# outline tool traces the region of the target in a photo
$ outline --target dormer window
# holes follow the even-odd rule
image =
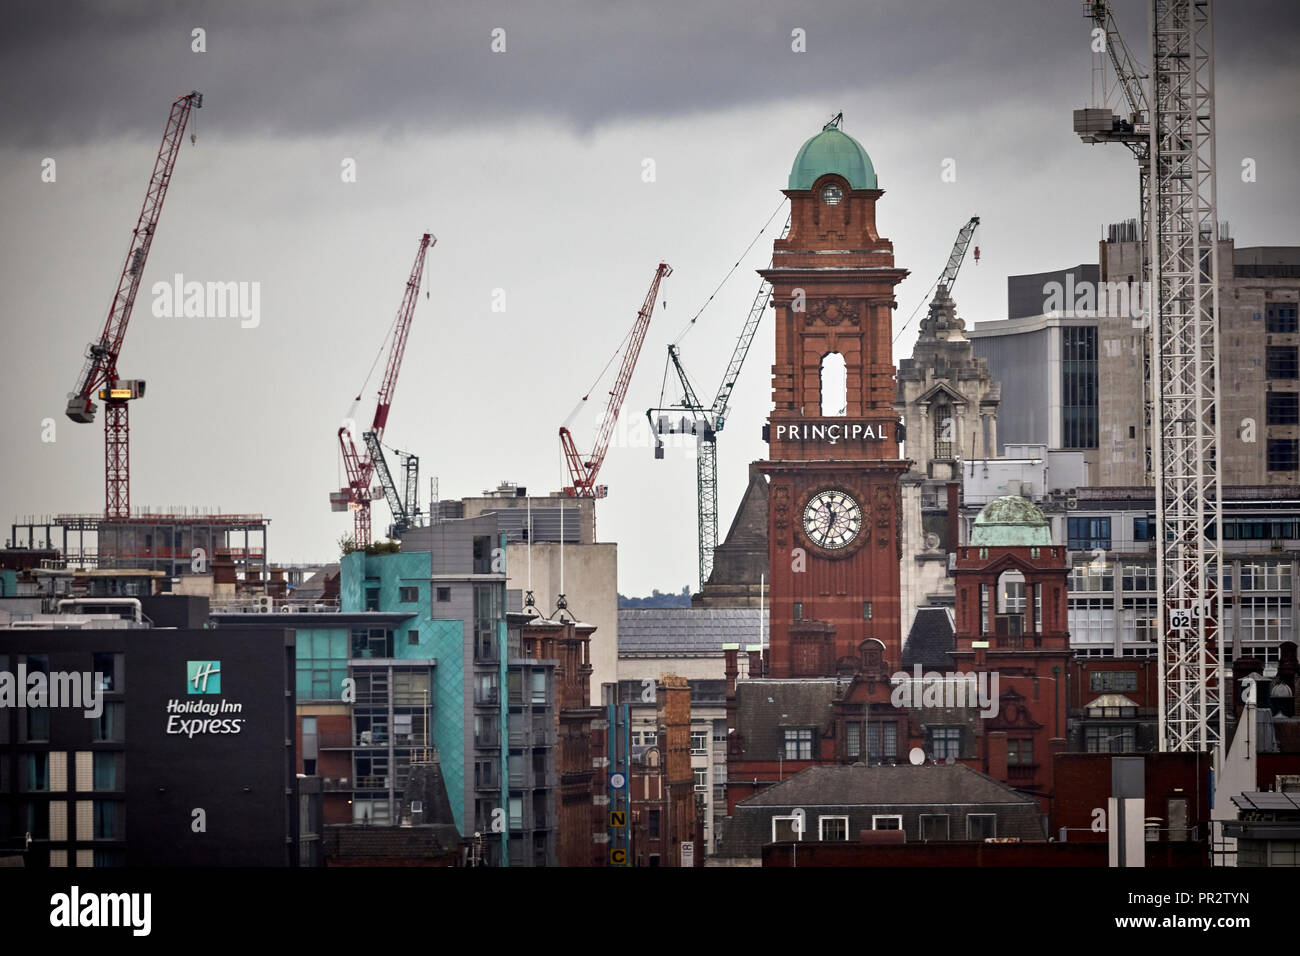
[[[821,194],[823,201],[828,205],[836,205],[843,199],[843,191],[840,185],[834,183],[830,183],[823,187]]]

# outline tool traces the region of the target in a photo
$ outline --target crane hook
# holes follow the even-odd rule
[[[973,256],[974,262],[978,265],[980,257],[980,248],[977,246],[974,247]]]

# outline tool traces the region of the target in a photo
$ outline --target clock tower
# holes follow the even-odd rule
[[[891,327],[896,285],[909,273],[895,266],[892,243],[878,235],[875,204],[882,195],[868,152],[841,129],[839,115],[799,149],[785,191],[792,207],[789,235],[775,241],[772,266],[760,273],[772,284],[776,334],[772,411],[765,429],[769,458],[757,465],[769,478],[768,540],[771,581],[769,675],[776,678],[827,676],[856,670],[868,641],[880,641],[886,662],[901,660],[900,584],[901,526],[899,478],[908,465],[900,459]]]

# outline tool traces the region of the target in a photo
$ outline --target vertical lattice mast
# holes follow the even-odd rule
[[[1220,418],[1218,411],[1218,279],[1214,141],[1212,0],[1151,0],[1151,104],[1149,245],[1153,326],[1152,401],[1158,412],[1158,436],[1153,445],[1158,527],[1157,572],[1159,581],[1160,739],[1164,751],[1205,751],[1224,739],[1222,597],[1218,586],[1222,557]]]

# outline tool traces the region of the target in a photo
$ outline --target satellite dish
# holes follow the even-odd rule
[[[915,747],[911,749],[909,756],[909,760],[912,766],[919,766],[923,764],[925,760],[925,754],[922,748]]]

